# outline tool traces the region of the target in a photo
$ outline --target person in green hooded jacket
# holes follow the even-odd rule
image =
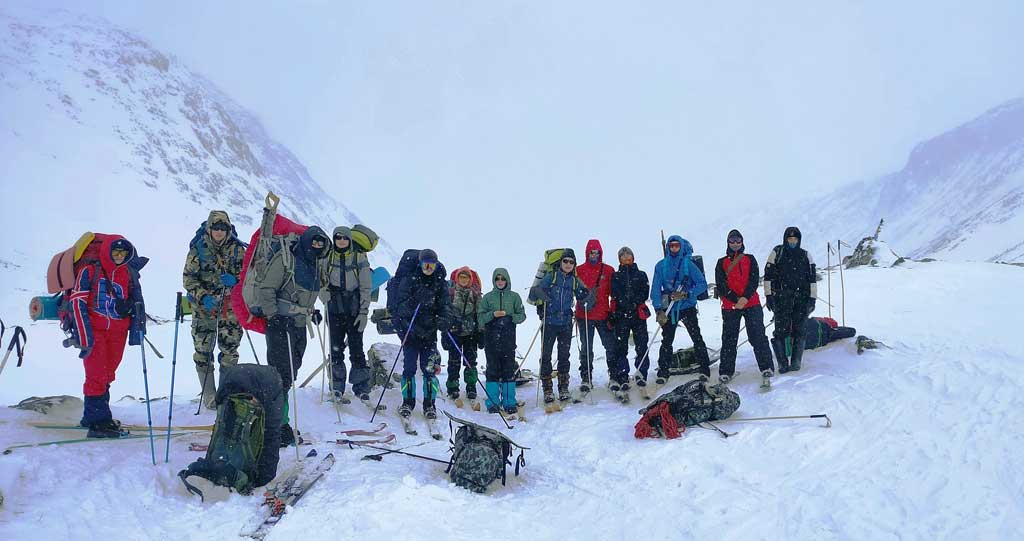
[[[496,268],[492,274],[494,289],[483,296],[478,305],[478,321],[484,332],[486,367],[485,373],[487,398],[486,403],[489,412],[496,413],[501,409],[510,414],[517,414],[517,403],[515,395],[516,385],[515,373],[517,365],[515,356],[516,348],[516,325],[523,323],[526,318],[524,306],[520,295],[512,289],[508,271],[503,268]]]

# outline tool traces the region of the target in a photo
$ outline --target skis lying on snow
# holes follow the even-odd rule
[[[43,422],[29,423],[29,426],[42,429],[67,430],[86,430],[90,429],[77,424],[72,425]],[[180,426],[170,426],[171,431],[212,431],[214,425],[182,425]],[[124,431],[141,430],[149,431],[149,425],[126,424],[122,424],[120,428]],[[153,426],[153,431],[162,431],[167,432],[168,426]]]
[[[335,459],[333,454],[329,454],[319,461],[309,460],[297,465],[296,469],[285,478],[266,491],[264,501],[261,507],[261,512],[242,528],[239,535],[256,539],[262,539],[270,533],[271,528],[279,522],[287,512],[289,507],[294,507],[315,483],[320,479],[333,467]],[[306,457],[311,458],[316,456],[316,451],[312,450]]]
[[[339,433],[346,436],[374,436],[385,430],[388,424],[382,422],[372,428],[368,429],[350,429],[340,430]]]
[[[393,434],[389,434],[385,436],[372,438],[358,438],[354,439],[348,438],[340,438],[335,441],[336,444],[348,445],[371,444],[388,444],[393,443],[398,438]]]
[[[374,411],[376,408],[376,411],[382,411],[386,410],[386,405],[381,403],[378,407],[371,401],[369,399],[363,400],[365,399],[360,398],[360,400],[370,411]]]
[[[35,447],[42,447],[52,445],[60,445],[81,443],[94,442],[107,442],[134,439],[149,438],[150,434],[138,434],[136,435],[126,434],[117,438],[81,438],[41,442],[35,443],[13,445],[6,448],[2,454],[9,454],[15,449]],[[193,434],[193,432],[175,432],[170,434],[170,438]],[[159,439],[168,437],[168,434],[164,433],[160,434],[154,433],[152,437]]]

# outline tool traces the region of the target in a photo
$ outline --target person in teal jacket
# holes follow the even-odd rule
[[[673,235],[668,238],[665,257],[657,263],[651,285],[651,302],[656,311],[658,324],[662,327],[663,335],[659,356],[656,384],[661,385],[667,382],[673,354],[673,341],[678,323],[682,321],[694,345],[694,350],[701,367],[701,373],[706,377],[710,377],[710,366],[707,348],[700,331],[697,314],[697,306],[698,296],[708,290],[705,276],[691,259],[693,249],[690,242],[677,235]]]
[[[516,387],[515,373],[517,366],[515,357],[516,345],[516,326],[524,322],[526,318],[525,309],[520,295],[512,289],[508,271],[503,268],[496,268],[491,275],[494,289],[484,295],[478,305],[477,313],[479,326],[484,329],[484,345],[486,361],[486,405],[489,412],[494,413],[503,408],[507,414],[517,414]]]

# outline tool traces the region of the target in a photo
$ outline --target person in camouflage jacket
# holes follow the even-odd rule
[[[239,280],[246,244],[240,241],[226,211],[213,210],[190,244],[183,271],[183,285],[192,306],[192,333],[195,351],[193,357],[202,391],[203,400],[208,408],[214,408],[215,393],[213,353],[215,346],[219,346],[218,362],[222,368],[236,365],[239,359],[238,350],[243,331],[231,307],[230,297],[232,288]]]
[[[459,351],[461,349],[469,366],[464,373],[467,400],[475,400],[477,396],[476,387],[478,379],[477,364],[477,351],[480,346],[480,334],[477,319],[477,308],[482,295],[480,288],[479,279],[474,280],[475,272],[465,265],[453,272],[453,281],[449,288],[452,304],[453,321],[450,333],[458,343],[453,345],[446,332],[442,337],[442,346],[449,352],[448,373],[446,388],[448,396],[453,400],[459,398],[459,378],[462,361]]]

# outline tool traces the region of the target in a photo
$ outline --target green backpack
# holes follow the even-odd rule
[[[202,497],[202,492],[185,479],[193,475],[204,478],[217,485],[234,489],[242,494],[250,494],[253,489],[253,480],[256,475],[257,463],[263,449],[265,414],[263,407],[252,394],[238,393],[227,396],[226,400],[218,406],[216,420],[206,456],[194,462],[178,474],[189,491]]]

